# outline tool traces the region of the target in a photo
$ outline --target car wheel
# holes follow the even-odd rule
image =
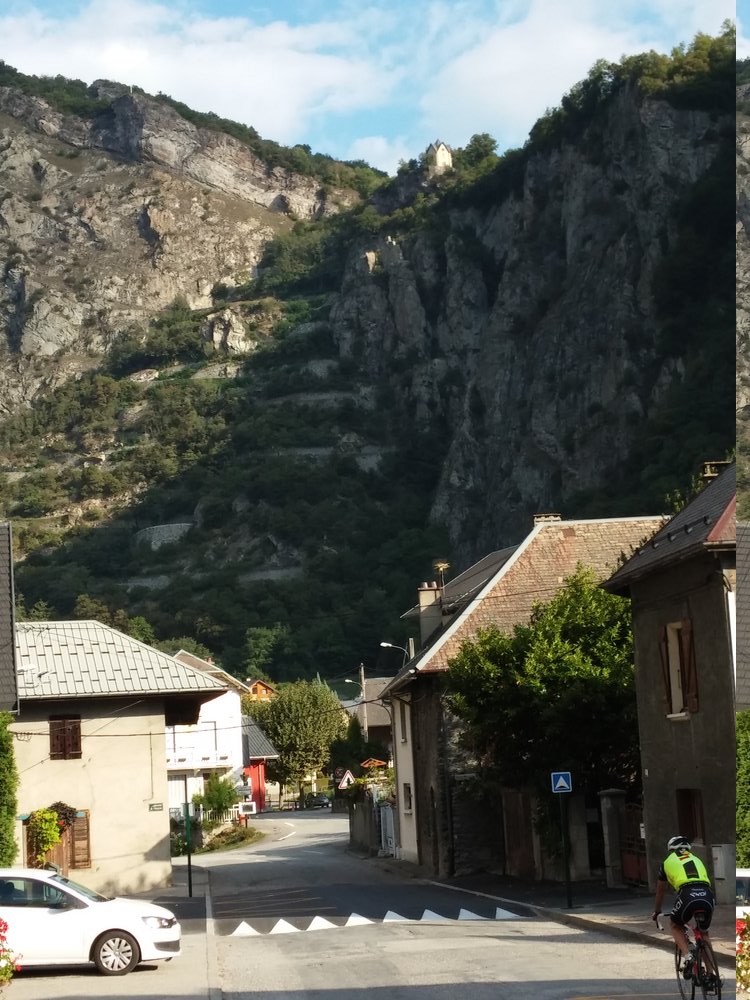
[[[105,975],[123,975],[131,971],[138,963],[140,959],[139,947],[135,939],[129,933],[118,930],[111,930],[100,936],[95,943],[92,952],[93,960],[99,972]]]

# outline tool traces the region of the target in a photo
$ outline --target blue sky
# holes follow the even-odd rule
[[[436,137],[460,147],[476,132],[489,132],[503,149],[522,144],[532,124],[601,58],[617,60],[624,54],[652,49],[667,51],[701,31],[717,34],[723,20],[738,15],[741,29],[750,23],[750,0],[621,0],[612,4],[596,0],[378,0],[268,0],[259,3],[240,0],[0,0],[0,59],[27,73],[71,76],[90,82],[101,77],[166,93],[196,108],[252,125],[262,136],[285,144],[306,143],[314,150],[344,159],[362,159],[393,174],[400,160],[415,157]],[[737,48],[750,56],[750,44],[741,38]]]

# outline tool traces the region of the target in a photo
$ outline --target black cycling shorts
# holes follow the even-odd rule
[[[702,930],[707,930],[711,923],[715,901],[711,888],[706,882],[688,882],[678,889],[670,916],[673,922],[683,927],[690,919],[695,918],[696,925]]]

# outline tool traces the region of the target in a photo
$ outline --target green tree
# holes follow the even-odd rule
[[[205,810],[218,811],[224,811],[230,809],[238,799],[238,794],[231,780],[226,778],[221,778],[213,772],[205,782],[203,793],[193,797],[194,804],[202,806]]]
[[[329,760],[332,743],[346,733],[347,723],[346,714],[338,698],[328,686],[318,681],[300,681],[283,686],[277,696],[267,703],[252,703],[252,714],[279,753],[279,759],[274,766],[276,776],[282,787],[293,783],[300,784],[307,775],[317,773]]]
[[[750,867],[750,709],[738,713],[736,717],[736,862],[738,867]]]
[[[467,144],[461,152],[460,159],[462,166],[473,167],[477,166],[488,158],[495,155],[497,147],[497,142],[489,133],[480,133],[472,136]]]
[[[536,605],[528,624],[516,626],[510,635],[493,628],[481,632],[475,641],[464,643],[449,670],[453,707],[466,724],[468,741],[498,779],[512,787],[545,784],[550,771],[560,767],[573,772],[579,785],[597,789],[610,786],[631,787],[637,782],[639,758],[629,601],[606,593],[598,584],[593,572],[580,566],[550,602]]]
[[[17,810],[17,799],[18,775],[13,748],[13,737],[8,727],[13,720],[12,714],[3,712],[0,716],[0,867],[8,867],[14,864],[17,853],[17,844],[15,838],[15,830]]]
[[[281,648],[288,645],[289,627],[277,622],[273,627],[252,627],[246,630],[245,637],[246,658],[245,663],[246,676],[255,679],[259,678],[267,666],[272,663],[276,652]]]

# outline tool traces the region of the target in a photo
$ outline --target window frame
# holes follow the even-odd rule
[[[699,711],[698,681],[693,628],[691,618],[662,624],[659,629],[659,650],[666,715],[670,718],[684,718]]]

